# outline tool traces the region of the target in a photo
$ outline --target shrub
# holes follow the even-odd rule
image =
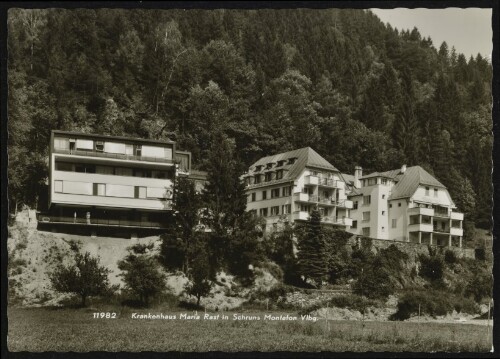
[[[454,251],[447,249],[444,254],[444,260],[447,264],[451,265],[454,264],[458,262],[458,259]]]
[[[49,276],[51,283],[55,290],[59,292],[72,293],[79,295],[81,299],[81,305],[86,306],[86,299],[91,296],[103,295],[118,288],[109,286],[108,275],[110,271],[106,268],[99,265],[100,257],[92,257],[88,251],[82,255],[77,251],[74,258],[75,264],[66,267],[60,264]]]
[[[420,276],[427,279],[431,281],[442,281],[444,272],[444,262],[441,256],[440,256],[432,252],[430,256],[422,255],[419,256],[420,261],[421,265],[420,270]]]
[[[153,248],[152,244],[146,246],[142,245],[136,245],[128,248],[129,254],[122,260],[118,262],[118,268],[124,272],[120,275],[124,278],[126,289],[139,296],[139,300],[148,306],[150,298],[160,293],[166,289],[165,276],[160,270],[159,264],[156,258],[149,253]]]

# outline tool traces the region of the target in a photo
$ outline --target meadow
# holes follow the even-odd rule
[[[116,313],[116,319],[94,319],[94,309],[52,308],[8,308],[8,351],[29,351],[34,352],[47,351],[66,352],[111,351],[115,352],[124,351],[136,352],[141,351],[181,351],[194,352],[217,351],[231,352],[238,351],[324,351],[340,352],[345,351],[365,352],[369,351],[454,352],[489,352],[491,344],[487,326],[455,323],[451,324],[438,323],[346,321],[302,321],[299,315],[297,321],[232,320],[234,312],[209,313],[229,315],[229,320],[203,320],[204,312],[198,312],[202,317],[198,320],[132,319],[132,313],[176,315],[178,319],[181,313],[193,314],[193,311],[145,309],[139,310],[122,306]],[[264,314],[282,315],[297,313],[255,311],[249,310],[239,314],[264,318]]]

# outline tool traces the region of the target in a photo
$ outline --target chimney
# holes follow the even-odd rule
[[[406,170],[407,166],[406,164],[403,164],[401,168],[401,173],[403,173],[404,174]]]
[[[358,166],[355,166],[354,177],[354,182],[353,184],[355,188],[360,188],[361,186],[360,181],[360,177],[362,177],[362,167]]]

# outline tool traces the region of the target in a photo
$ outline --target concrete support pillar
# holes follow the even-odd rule
[[[419,214],[419,224],[423,223],[422,222],[422,216],[423,215]]]
[[[422,233],[420,230],[418,233],[418,243],[421,244],[422,242],[422,237],[421,239]]]
[[[433,234],[431,231],[430,236],[430,240],[429,244],[432,245],[433,245]]]
[[[452,245],[452,237],[450,233],[448,240],[448,246],[451,247]]]
[[[462,237],[459,237],[459,247],[462,248]]]

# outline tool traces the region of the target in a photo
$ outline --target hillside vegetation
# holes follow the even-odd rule
[[[467,59],[445,43],[435,44],[416,29],[400,32],[382,23],[371,11],[347,9],[239,10],[187,10],[55,9],[11,9],[8,14],[9,86],[9,195],[11,211],[23,204],[34,205],[43,189],[47,172],[47,156],[50,131],[54,129],[176,140],[180,148],[191,151],[194,165],[202,170],[208,167],[207,153],[221,131],[234,145],[240,172],[261,156],[310,145],[343,172],[352,173],[355,165],[361,165],[366,172],[399,168],[403,163],[422,166],[447,186],[460,211],[465,213],[465,238],[471,239],[474,225],[488,229],[491,224],[491,153],[492,149],[491,92],[492,66],[481,54]]]

